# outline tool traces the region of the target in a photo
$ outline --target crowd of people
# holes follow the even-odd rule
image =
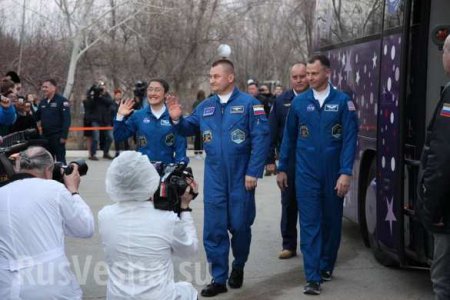
[[[275,97],[267,85],[248,82],[247,93],[237,89],[234,65],[229,59],[219,59],[210,66],[209,79],[212,94],[205,99],[204,93],[200,94],[191,114],[185,115],[178,97],[171,93],[167,80],[156,78],[150,80],[134,99],[122,99],[122,90],[116,89],[112,98],[101,81],[90,88],[85,104],[85,126],[100,127],[113,124],[113,133],[103,131],[103,142],[99,130],[92,132],[89,153],[90,158],[95,160],[98,142],[107,159],[112,140],[119,144],[134,137],[138,151],[124,151],[111,162],[105,177],[106,189],[109,196],[116,204],[104,207],[98,214],[99,228],[107,261],[109,277],[107,291],[107,299],[129,299],[135,297],[150,299],[197,299],[198,293],[189,282],[174,282],[172,255],[189,257],[198,251],[198,241],[189,205],[199,186],[193,179],[188,179],[186,189],[181,196],[179,214],[154,208],[155,193],[160,184],[160,176],[151,162],[188,165],[186,137],[193,136],[200,140],[205,152],[203,243],[213,280],[199,292],[202,297],[212,297],[243,286],[245,266],[249,255],[252,236],[251,228],[255,218],[255,189],[264,172],[277,175],[277,183],[281,191],[281,217],[280,228],[282,239],[279,259],[289,259],[297,255],[297,242],[299,235],[305,275],[304,294],[320,295],[323,283],[332,280],[340,243],[344,197],[349,190],[357,144],[358,123],[355,105],[350,97],[330,84],[331,64],[325,55],[315,55],[307,61],[294,64],[290,69],[290,88],[284,91],[278,86]],[[9,128],[23,116],[32,115],[35,121],[41,121],[42,134],[48,141],[48,151],[41,147],[31,147],[15,157],[17,173],[0,187],[0,299],[28,298],[35,293],[42,293],[48,298],[81,298],[81,292],[68,267],[54,271],[66,278],[65,285],[34,286],[20,283],[24,276],[32,276],[39,264],[68,264],[64,254],[63,235],[86,238],[92,236],[94,223],[91,211],[78,192],[80,181],[77,168],[60,183],[51,180],[55,159],[65,161],[64,146],[70,124],[70,106],[68,100],[56,93],[56,82],[51,79],[44,81],[42,88],[44,97],[33,110],[33,102],[14,103],[10,96],[17,93],[17,85],[8,77],[2,81],[0,123]],[[420,215],[435,237],[435,260],[432,267],[432,277],[435,293],[444,299],[449,296],[448,263],[450,256],[448,234],[448,175],[448,169],[442,168],[449,160],[449,152],[437,151],[439,147],[448,148],[449,89],[447,85],[429,128],[427,143],[422,162]],[[448,36],[443,49],[443,68],[450,74],[450,40]],[[229,262],[230,248],[234,260]],[[13,201],[19,196],[23,201]]]

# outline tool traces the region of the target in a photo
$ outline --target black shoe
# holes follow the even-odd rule
[[[103,157],[103,158],[111,160],[114,159],[113,157],[108,154],[104,154]]]
[[[320,295],[321,290],[320,283],[318,282],[309,282],[305,285],[304,290],[304,294],[309,295]]]
[[[213,281],[205,287],[201,292],[201,296],[206,297],[213,297],[221,293],[223,293],[227,292],[227,288],[225,284],[218,284]]]
[[[233,268],[229,278],[228,280],[228,284],[230,288],[237,289],[242,287],[244,274],[243,270],[238,270]]]
[[[91,160],[98,161],[99,159],[95,156],[89,156],[89,160]]]
[[[321,271],[321,276],[323,281],[331,281],[332,277],[332,275],[331,271]]]

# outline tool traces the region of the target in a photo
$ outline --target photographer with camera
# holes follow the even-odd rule
[[[64,236],[88,238],[94,234],[94,220],[91,210],[78,193],[80,178],[77,165],[72,166],[73,170],[71,174],[64,176],[64,185],[52,179],[54,164],[53,156],[42,147],[33,146],[21,152],[16,158],[16,168],[18,172],[0,186],[0,299],[59,299],[82,299],[82,292],[70,268],[70,264],[65,255],[64,246]]]
[[[107,299],[141,299],[192,300],[197,299],[197,292],[191,284],[186,282],[174,282],[174,276],[172,256],[187,258],[197,253],[198,241],[189,204],[197,190],[197,183],[192,179],[186,178],[188,185],[185,191],[181,196],[181,211],[179,216],[172,211],[155,209],[154,196],[160,182],[160,176],[145,155],[134,151],[125,151],[113,160],[106,173],[106,191],[110,198],[117,203],[103,208],[98,215],[99,228],[105,253],[109,277],[107,287]]]
[[[90,88],[87,95],[87,100],[84,104],[86,121],[90,121],[92,127],[112,126],[112,120],[113,122],[111,113],[114,103],[111,95],[107,92],[105,82],[99,81]],[[103,158],[110,159],[114,158],[108,153],[113,140],[112,131],[110,130],[99,130],[97,129],[92,131],[91,144],[89,154],[89,160],[98,160],[96,153],[99,143],[102,151],[103,149]]]
[[[146,95],[148,86],[147,82],[139,80],[138,79],[135,84],[133,91],[134,97],[134,104],[133,109],[136,110],[142,109],[144,107],[148,106],[148,105],[145,100],[146,100]]]
[[[164,79],[152,79],[149,84],[147,90],[147,98],[149,105],[135,112],[133,107],[135,103],[133,99],[128,99],[120,104],[114,124],[114,139],[119,142],[127,139],[136,133],[137,137],[137,151],[147,155],[151,161],[160,161],[164,163],[178,163],[182,162],[188,165],[189,159],[186,155],[187,142],[185,137],[175,134],[171,124],[169,114],[165,104],[165,101],[169,91],[169,85]]]

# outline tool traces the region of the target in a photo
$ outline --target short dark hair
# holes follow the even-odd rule
[[[326,56],[322,54],[312,56],[308,61],[308,64],[312,64],[316,61],[319,61],[321,64],[322,65],[326,67],[326,68],[330,68],[330,62],[327,56]]]
[[[6,77],[2,79],[0,83],[0,91],[1,95],[6,96],[9,94],[10,94],[11,90],[14,88],[15,84],[12,80]]]
[[[167,93],[169,91],[170,87],[168,83],[168,82],[163,79],[158,78],[154,78],[149,81],[149,86],[151,82],[157,82],[161,84],[164,90],[164,93]]]
[[[21,82],[19,75],[14,71],[10,71],[6,73],[7,78],[8,77],[16,84]]]
[[[226,59],[221,59],[217,60],[212,63],[212,67],[215,67],[219,65],[224,65],[228,67],[231,71],[233,74],[234,72],[234,65],[230,60]]]
[[[52,84],[53,86],[57,87],[57,83],[55,79],[51,78],[44,80],[43,83],[48,82]]]

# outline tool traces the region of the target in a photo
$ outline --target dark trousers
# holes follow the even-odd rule
[[[130,148],[128,141],[128,139],[127,139],[124,141],[120,142],[114,141],[115,151],[116,154],[119,154],[120,150],[129,150]]]
[[[45,139],[46,138],[48,143],[46,148],[53,156],[58,162],[62,162],[66,165],[66,157],[65,159],[66,152],[65,143],[61,143],[60,140],[60,136],[59,134],[57,135],[51,135],[49,136],[45,135]]]
[[[293,169],[288,171],[288,187],[285,191],[281,192],[281,203],[282,209],[280,226],[282,238],[282,249],[288,249],[286,250],[296,251],[297,247],[297,241],[298,237],[297,232],[298,210],[297,205],[295,183],[295,169],[291,168]]]
[[[202,135],[201,134],[200,130],[198,130],[195,135],[194,138],[194,150],[195,154],[201,154],[203,149]]]
[[[433,288],[435,295],[435,299],[438,300],[450,299],[450,234],[440,234],[434,233],[434,249],[433,262],[431,268],[431,279],[433,284]]]

